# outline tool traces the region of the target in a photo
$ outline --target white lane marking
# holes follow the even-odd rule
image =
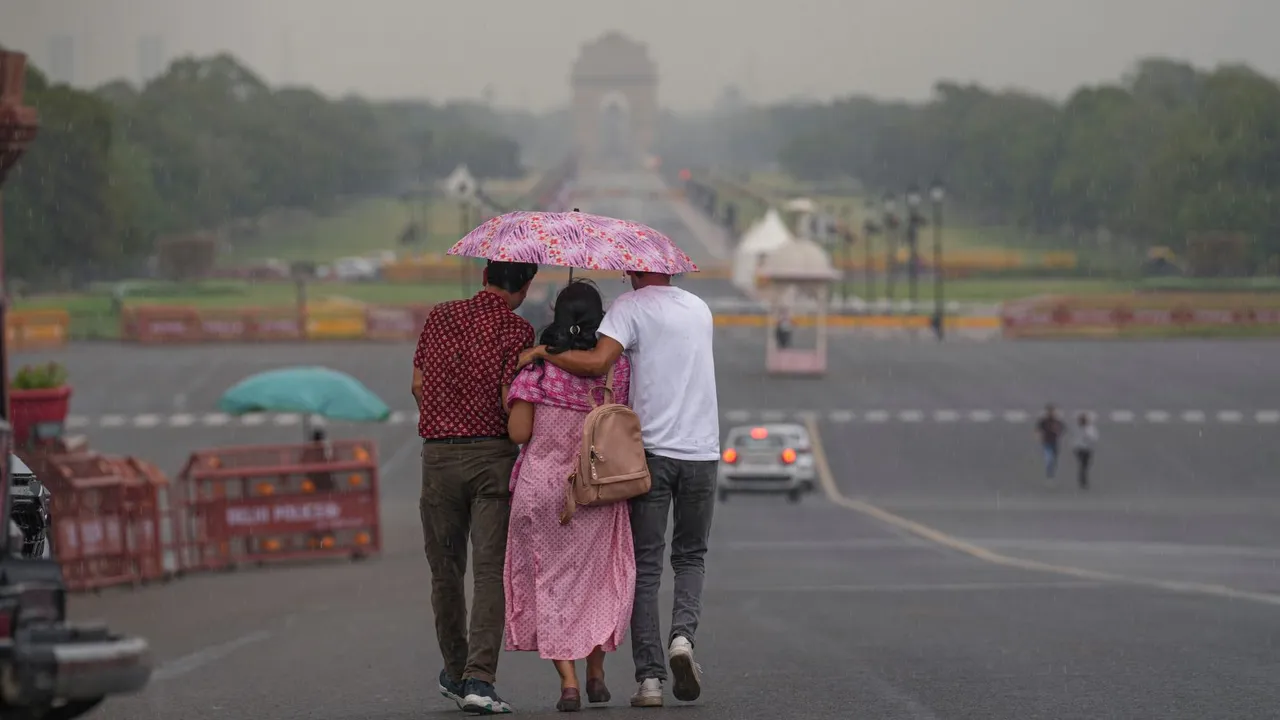
[[[1146,412],[1145,417],[1148,422],[1157,423],[1165,423],[1170,419],[1170,415],[1168,412],[1156,410]]]
[[[787,413],[779,410],[764,410],[760,415],[762,420],[766,422],[779,422],[786,419]]]
[[[138,415],[133,418],[133,426],[141,428],[153,428],[158,426],[161,422],[160,416],[155,414],[141,414],[143,415]]]
[[[892,538],[861,538],[842,540],[747,540],[718,543],[715,547],[733,550],[796,550],[805,551],[831,549],[870,549],[928,547],[928,542],[908,537],[896,537]]]
[[[733,422],[745,422],[749,420],[751,416],[751,412],[744,410],[730,410],[725,413],[726,420]]]
[[[839,410],[830,412],[830,420],[839,423],[845,423],[852,422],[855,418],[855,412],[844,410]]]
[[[264,414],[258,413],[251,413],[241,416],[240,420],[242,424],[248,426],[259,426],[265,423],[267,418]]]
[[[274,418],[275,425],[280,426],[290,426],[299,424],[301,419],[299,415],[293,414],[277,414]]]
[[[981,546],[1011,548],[1035,551],[1057,552],[1061,551],[1169,556],[1231,557],[1273,559],[1280,558],[1280,547],[1261,547],[1153,542],[1053,540],[995,538],[983,539],[967,538],[966,540]]]
[[[883,423],[888,421],[890,415],[887,411],[881,410],[872,410],[864,413],[864,417],[868,422],[877,423]]]
[[[1124,410],[1118,410],[1110,412],[1110,421],[1117,423],[1129,423],[1134,421],[1136,416],[1132,411]]]
[[[933,413],[933,417],[936,422],[944,423],[957,422],[960,418],[960,413],[953,410],[938,410]]]
[[[401,424],[407,421],[407,413],[400,411],[393,411],[388,418],[387,422],[390,424]]]
[[[1026,411],[1018,410],[1006,410],[1003,414],[1004,419],[1008,422],[1013,423],[1022,423],[1028,420],[1029,415]]]
[[[906,410],[899,412],[898,417],[902,422],[913,423],[922,422],[925,416],[923,412],[916,410]]]
[[[1240,423],[1244,418],[1243,412],[1235,411],[1220,411],[1217,415],[1218,421],[1225,423]]]
[[[1269,424],[1273,424],[1280,423],[1280,411],[1268,410],[1256,412],[1255,418],[1258,423]]]
[[[154,670],[151,676],[152,680],[163,681],[174,679],[189,674],[223,658],[244,647],[265,641],[272,637],[272,633],[267,631],[257,631],[221,644],[210,646],[189,654],[164,663]]]
[[[231,419],[231,415],[224,413],[208,413],[203,416],[202,421],[203,424],[209,426],[222,426],[228,424]]]
[[[814,411],[802,410],[796,412],[795,415],[796,419],[803,421],[811,420],[815,420],[819,418],[820,414]]]
[[[736,592],[759,593],[819,593],[823,592],[846,593],[896,593],[1031,590],[1086,588],[1108,587],[1108,583],[1097,581],[1074,580],[1070,581],[1022,582],[989,582],[920,584],[810,585],[734,587],[724,589]]]
[[[811,423],[808,428],[811,439],[811,449],[820,483],[829,500],[835,504],[953,550],[993,565],[1070,577],[1083,580],[1142,587],[1177,593],[1205,595],[1234,600],[1244,600],[1280,607],[1280,594],[1242,590],[1218,584],[1167,580],[1095,570],[1024,559],[1002,554],[950,535],[934,528],[892,513],[869,503],[844,496],[839,488],[827,459],[817,423]]]
[[[184,413],[180,413],[169,416],[168,424],[173,427],[188,427],[196,423],[197,419],[195,415]]]
[[[120,415],[105,415],[101,417],[99,422],[102,427],[122,427],[127,423],[128,419],[126,416]]]
[[[1184,422],[1193,423],[1203,423],[1206,419],[1206,414],[1201,411],[1192,410],[1183,412],[1181,416]]]
[[[994,418],[994,413],[986,410],[974,410],[969,413],[969,417],[972,422],[984,423],[992,421]]]
[[[70,429],[75,428],[83,428],[87,427],[92,423],[88,417],[76,415],[68,415],[66,422],[66,427]]]

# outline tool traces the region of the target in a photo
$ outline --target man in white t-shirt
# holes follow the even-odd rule
[[[694,701],[700,694],[700,668],[693,659],[693,642],[700,616],[707,547],[715,502],[715,482],[720,449],[719,417],[713,354],[713,315],[704,300],[671,284],[668,274],[629,272],[633,291],[621,295],[611,305],[599,329],[599,342],[593,350],[547,354],[541,345],[523,354],[521,364],[540,358],[574,374],[587,377],[603,375],[625,351],[631,363],[631,403],[640,420],[652,482],[651,491],[631,501],[631,521],[637,569],[635,600],[631,623],[633,655],[639,687],[630,704],[637,707],[660,707],[663,703],[663,684],[668,678],[664,659],[658,604],[668,514],[674,509],[671,563],[674,575],[674,605],[668,649],[675,698],[682,701]]]

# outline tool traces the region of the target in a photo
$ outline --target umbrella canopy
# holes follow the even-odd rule
[[[218,401],[218,409],[236,415],[258,412],[296,413],[357,422],[383,422],[390,416],[390,409],[380,398],[360,382],[347,374],[323,367],[293,367],[264,372],[248,377],[227,390]]]
[[[630,221],[578,212],[537,212],[517,211],[495,217],[480,225],[452,247],[447,254],[509,262],[523,262],[583,269],[652,272],[674,275],[699,270],[690,258],[665,235],[650,227]]]

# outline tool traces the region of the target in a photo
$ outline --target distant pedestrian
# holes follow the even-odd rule
[[[1096,426],[1090,419],[1088,413],[1081,412],[1078,417],[1077,426],[1073,441],[1073,445],[1078,465],[1078,482],[1081,489],[1088,489],[1088,474],[1092,458],[1098,439],[1098,432]]]
[[[1044,414],[1038,419],[1036,426],[1036,432],[1040,442],[1043,454],[1046,478],[1051,481],[1055,478],[1057,466],[1061,436],[1065,431],[1065,425],[1060,418],[1054,405],[1051,403],[1046,405]]]
[[[323,429],[316,428],[312,433],[310,443],[303,448],[300,458],[301,463],[305,465],[319,465],[329,463],[333,457],[333,450]],[[333,474],[327,471],[317,471],[308,473],[308,479],[312,484],[313,492],[331,492],[335,490],[335,485]]]
[[[510,479],[519,449],[509,437],[505,398],[517,372],[520,353],[534,343],[533,327],[513,311],[523,303],[538,268],[533,263],[489,261],[484,273],[484,289],[471,298],[435,305],[426,320],[413,359],[412,391],[419,408],[419,434],[423,438],[420,510],[425,550],[431,572],[431,599],[437,639],[446,666],[439,674],[439,691],[465,711],[475,714],[511,713],[511,707],[497,693],[493,685],[503,641],[505,605],[503,577],[510,513]],[[469,613],[465,585],[469,541],[472,546],[473,597]]]
[[[793,325],[790,312],[784,309],[779,315],[775,330],[777,344],[779,348],[785,349],[790,346],[793,330]]]

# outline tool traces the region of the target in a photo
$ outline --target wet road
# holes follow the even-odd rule
[[[1272,375],[1280,349],[1274,342],[946,343],[833,339],[830,376],[824,380],[782,380],[765,375],[759,334],[727,328],[715,338],[723,428],[759,419],[801,418],[818,430],[824,488],[795,506],[774,498],[734,497],[717,508],[698,655],[705,672],[703,698],[678,714],[687,719],[854,717],[920,719],[1272,718],[1280,702],[1280,482],[1280,389]],[[145,695],[114,700],[95,717],[110,720],[241,718],[403,720],[459,714],[434,691],[440,663],[431,628],[428,577],[417,516],[417,444],[410,412],[408,345],[312,345],[152,349],[82,345],[39,357],[65,361],[76,381],[75,422],[102,451],[137,453],[176,473],[190,450],[207,445],[293,441],[302,432],[293,419],[268,418],[253,426],[219,417],[212,406],[221,390],[248,373],[285,364],[320,363],[358,375],[400,412],[384,427],[333,426],[334,436],[373,436],[380,444],[385,553],[365,563],[332,562],[185,578],[169,585],[75,597],[71,612],[149,637],[160,665]],[[1098,413],[1102,434],[1093,489],[1084,494],[1070,484],[1068,463],[1056,486],[1044,483],[1031,430],[1032,415],[1045,400]],[[503,656],[498,687],[522,714],[550,718],[558,687],[550,665],[524,654]],[[607,664],[615,699],[607,716],[630,719],[631,666],[625,650]]]
[[[699,651],[708,690],[689,717],[807,717],[855,713],[884,718],[1270,717],[1280,694],[1272,681],[1280,654],[1280,521],[1274,390],[1257,368],[1280,349],[1271,343],[957,344],[837,340],[828,381],[770,379],[763,373],[759,338],[729,330],[716,337],[723,426],[767,416],[812,418],[830,468],[831,490],[793,506],[772,498],[734,497],[718,508]],[[408,413],[396,424],[371,428],[333,426],[334,435],[369,435],[380,441],[387,553],[363,564],[331,563],[188,578],[170,585],[75,598],[72,612],[148,635],[162,664],[146,695],[112,702],[102,718],[407,718],[445,714],[449,706],[433,694],[439,661],[430,626],[428,580],[416,510],[416,444]],[[116,346],[77,346],[59,354],[74,375],[98,380],[78,387],[73,411],[93,424],[83,429],[102,450],[138,453],[175,473],[188,451],[206,444],[292,441],[301,430],[268,417],[261,426],[206,424],[219,391],[244,375],[267,367],[315,361],[358,374],[395,407],[408,409],[408,345],[335,345],[153,350]],[[1065,475],[1054,488],[1042,481],[1030,428],[1031,415],[1050,393],[1062,406],[1099,411],[1102,434],[1094,489],[1080,494]],[[501,690],[525,714],[551,707],[557,693],[552,669],[526,655],[503,657]],[[609,660],[617,717],[629,717],[630,665],[624,655]],[[1226,383],[1169,385],[1207,366]],[[126,417],[122,425],[104,427],[103,416]]]

